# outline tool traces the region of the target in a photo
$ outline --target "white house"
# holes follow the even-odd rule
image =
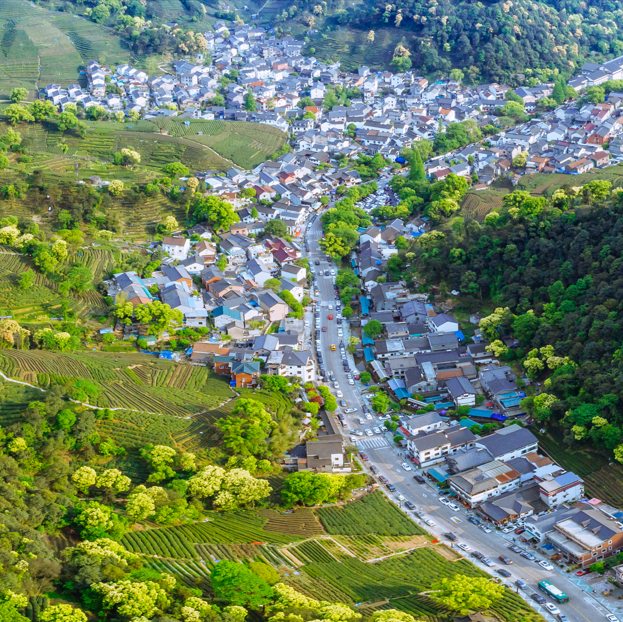
[[[459,331],[459,324],[455,318],[451,314],[442,313],[428,319],[428,326],[432,333],[447,333]]]
[[[180,260],[184,260],[187,258],[190,247],[190,240],[182,237],[164,237],[162,245],[163,251],[173,258]]]
[[[267,361],[267,369],[273,374],[287,377],[294,376],[301,378],[306,382],[315,380],[316,378],[314,362],[311,351],[307,350],[299,351],[291,350],[281,351],[272,351]]]
[[[541,500],[551,509],[555,508],[564,503],[572,503],[584,498],[584,483],[582,479],[573,472],[565,472],[557,474],[548,474],[541,478],[535,478],[539,483],[539,492]]]
[[[445,426],[438,412],[432,410],[431,412],[424,414],[411,417],[407,420],[403,420],[403,425],[408,432],[412,435],[416,435],[423,432],[430,432],[434,430],[438,430]]]
[[[471,406],[475,406],[477,392],[474,388],[469,380],[463,376],[450,378],[446,382],[446,386],[457,408],[464,405]]]
[[[479,467],[448,478],[449,487],[469,506],[473,507],[491,498],[519,487],[520,483],[520,473],[497,459]]]

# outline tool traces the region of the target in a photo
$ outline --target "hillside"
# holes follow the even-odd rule
[[[623,51],[623,15],[618,11],[612,12],[611,2],[571,3],[564,0],[557,0],[472,3],[466,2],[403,0],[389,4],[380,0],[365,3],[351,2],[347,6],[330,4],[328,10],[316,9],[313,2],[298,0],[296,19],[303,26],[312,25],[319,33],[311,45],[317,58],[343,61],[349,69],[364,62],[386,69],[396,46],[401,43],[410,51],[412,66],[425,75],[448,73],[452,67],[460,68],[475,82],[491,80],[522,84],[522,79],[514,74],[523,73],[527,79],[540,69],[553,68],[569,74],[590,55],[617,55]],[[374,39],[371,43],[367,34],[374,30]]]
[[[86,19],[37,6],[25,0],[4,0],[0,6],[0,98],[5,99],[13,87],[27,88],[33,95],[35,90],[49,83],[59,83],[65,86],[79,81],[81,71],[89,60],[95,59],[113,64],[127,62],[130,58],[128,50],[122,47],[121,40],[113,31]]]

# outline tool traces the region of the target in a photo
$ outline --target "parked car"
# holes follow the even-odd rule
[[[501,555],[498,558],[501,562],[507,565],[509,565],[513,563],[511,559],[505,556]]]
[[[527,559],[530,561],[536,561],[536,557],[530,553],[526,551],[522,551],[520,554],[523,558]]]
[[[405,505],[409,510],[413,510],[415,509],[415,505],[410,501],[405,501]]]
[[[513,528],[511,527],[507,527],[503,529],[502,528],[502,533],[507,534],[507,533],[511,533],[513,530]]]
[[[474,551],[470,553],[470,556],[480,560],[483,559],[484,555],[481,553],[477,551]]]
[[[538,564],[540,566],[546,570],[548,571],[552,571],[554,570],[554,566],[551,564],[545,561],[539,561]]]
[[[423,522],[427,525],[432,527],[437,525],[436,524],[433,520],[426,518],[425,519],[424,517]]]
[[[468,522],[469,522],[477,526],[478,525],[480,524],[480,521],[479,521],[475,518],[471,516],[467,518]],[[448,500],[446,500],[446,503],[448,503]]]
[[[584,576],[590,573],[590,570],[584,569],[583,570],[579,570],[576,572],[576,576]]]
[[[570,622],[569,618],[565,615],[561,613],[559,615],[558,613],[558,618],[559,622]]]
[[[543,605],[547,602],[546,601],[544,597],[537,593],[533,593],[529,596],[534,600],[538,603],[538,604]]]
[[[504,569],[500,568],[502,569],[497,569],[496,572],[501,575],[501,576],[506,578],[511,577],[511,573],[505,569]]]
[[[453,503],[448,503],[448,507],[454,511],[455,512],[456,512],[460,511],[460,507],[457,505]]]
[[[543,606],[553,615],[557,615],[561,613],[557,606],[552,603],[546,602]]]
[[[516,529],[515,529],[514,533],[519,535],[525,532],[525,529],[521,527],[520,527]]]
[[[459,543],[458,542],[457,547],[466,552],[472,551],[471,550],[471,549],[467,544],[463,543]]]
[[[372,465],[370,465],[370,469],[373,474],[377,474],[378,472],[378,468],[376,466]]]
[[[387,484],[388,482],[387,478],[384,476],[380,475],[379,478],[379,479],[383,484]]]
[[[454,534],[452,532],[448,532],[443,534],[446,538],[452,542],[454,542],[458,540],[458,537]]]
[[[515,582],[515,585],[520,588],[520,589],[525,590],[528,588],[528,584],[527,584],[523,581],[519,579],[518,578]]]
[[[495,566],[495,563],[490,559],[486,557],[483,557],[481,560],[486,566],[491,567]]]
[[[515,545],[510,545],[509,548],[512,551],[516,553],[520,554],[523,552],[521,548]]]
[[[610,622],[619,622],[619,620],[615,615],[611,614],[607,614],[606,617],[606,619]]]
[[[492,531],[486,524],[482,523],[479,526],[478,524],[479,529],[486,533],[491,533]]]
[[[406,471],[410,471],[412,470],[410,465],[406,462],[401,464],[402,468]]]
[[[415,475],[414,478],[418,483],[423,484],[425,483],[425,479],[419,475]]]
[[[394,486],[391,484],[387,484],[387,487],[390,492],[395,492],[396,490],[395,486]]]

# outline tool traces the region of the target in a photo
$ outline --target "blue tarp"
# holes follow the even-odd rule
[[[372,348],[368,347],[364,349],[364,355],[366,362],[371,362],[375,359],[374,354]]]
[[[360,299],[362,311],[362,315],[369,315],[370,303],[367,297],[363,296]]]
[[[489,419],[500,421],[504,421],[508,418],[500,414],[486,409],[470,409],[469,416],[474,418]]]
[[[159,356],[159,358],[163,359],[172,360],[173,352],[171,351],[162,351]]]
[[[460,331],[454,331],[454,333],[459,341],[461,341],[465,339],[465,335]]]
[[[397,398],[400,399],[407,399],[411,397],[410,393],[405,389],[399,388],[394,391],[394,392]]]
[[[428,468],[428,474],[438,481],[439,483],[443,483],[447,480],[447,476],[446,476],[432,468]]]
[[[460,420],[459,424],[469,429],[470,428],[475,425],[480,425],[475,422],[467,418],[465,418]]]
[[[362,344],[365,346],[373,346],[374,344],[374,340],[370,338],[364,333],[363,336],[362,340]]]
[[[354,269],[356,266],[356,261],[357,260],[353,259],[351,261],[351,265]]]
[[[454,407],[454,402],[441,402],[435,404],[435,408],[436,410],[449,409]]]

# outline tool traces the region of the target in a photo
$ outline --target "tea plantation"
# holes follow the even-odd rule
[[[452,555],[443,545],[431,544],[430,539],[421,535],[423,531],[377,490],[355,502],[319,509],[302,509],[283,513],[268,509],[212,515],[206,522],[159,529],[145,529],[127,534],[122,542],[129,549],[145,558],[153,568],[172,573],[189,585],[209,590],[210,570],[220,560],[259,561],[272,565],[281,575],[282,580],[310,597],[356,604],[366,615],[380,609],[397,608],[429,622],[444,622],[451,618],[451,612],[422,594],[437,580],[459,574],[470,576],[486,576],[467,560]],[[493,613],[503,620],[541,620],[539,616],[509,589]],[[368,560],[360,553],[373,532],[378,544],[387,546],[390,555],[379,561]],[[420,539],[417,548],[395,550],[396,545],[412,543],[414,536]],[[344,538],[339,534],[356,534]]]

